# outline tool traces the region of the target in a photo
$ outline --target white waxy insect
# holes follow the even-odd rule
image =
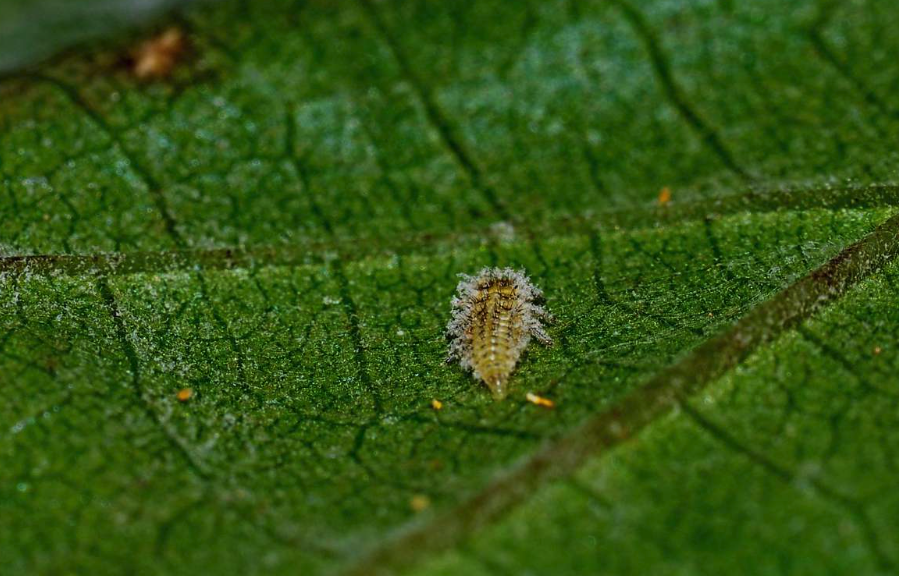
[[[452,318],[447,327],[447,335],[450,340],[448,362],[458,361],[464,369],[471,371],[476,379],[482,380],[489,388],[495,399],[503,399],[508,393],[508,379],[532,337],[548,347],[553,342],[545,331],[544,322],[552,322],[553,318],[540,304],[543,299],[543,292],[533,285],[523,271],[518,271],[508,268],[483,268],[477,276],[461,274],[462,280],[457,287],[457,295],[452,301]]]

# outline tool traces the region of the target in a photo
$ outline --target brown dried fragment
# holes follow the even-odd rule
[[[510,269],[483,268],[477,276],[459,275],[464,279],[457,285],[457,296],[452,300],[453,316],[447,327],[447,336],[450,341],[447,362],[458,361],[463,368],[472,372],[475,378],[483,381],[498,401],[508,394],[508,379],[532,337],[547,346],[552,345],[552,340],[545,331],[543,322],[553,322],[553,317],[540,305],[544,294],[533,285],[523,272]]]
[[[157,36],[142,43],[134,53],[132,70],[136,77],[143,80],[159,79],[168,77],[187,48],[186,35],[178,28],[172,26]]]

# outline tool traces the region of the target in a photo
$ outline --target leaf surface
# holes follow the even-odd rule
[[[891,101],[897,70],[871,40],[888,45],[896,8],[876,0],[849,6],[775,3],[479,2],[219,2],[175,17],[191,46],[168,80],[139,83],[123,58],[136,38],[87,47],[5,78],[0,86],[0,468],[0,553],[13,573],[111,572],[128,565],[137,573],[485,572],[720,573],[739,557],[746,574],[892,571],[897,561],[892,445],[896,395],[890,290],[897,244],[895,150],[886,144],[897,122]],[[445,358],[444,330],[457,275],[496,265],[524,268],[547,295],[556,347],[531,346],[512,380],[512,395],[501,403]],[[554,411],[530,404],[527,391],[553,399]],[[661,188],[672,190],[671,202],[657,201]]]

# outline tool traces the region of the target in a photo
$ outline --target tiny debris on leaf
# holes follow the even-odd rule
[[[190,388],[184,388],[179,390],[177,394],[177,400],[180,402],[185,402],[192,398],[193,394],[193,390]]]
[[[431,503],[429,498],[425,495],[419,494],[415,494],[410,500],[410,508],[415,512],[421,512],[425,510],[430,507]]]
[[[874,347],[873,352],[874,355],[878,355],[881,354],[882,350],[883,349],[879,346],[875,346],[877,347]]]
[[[526,393],[526,399],[533,404],[547,408],[554,408],[555,404],[552,400],[545,398],[531,392]]]
[[[431,407],[435,410],[441,410],[443,407],[443,403],[437,399],[433,399],[431,402]]]
[[[169,75],[186,49],[187,43],[184,33],[178,28],[172,27],[167,29],[157,36],[146,41],[138,47],[134,54],[133,63],[133,72],[137,78],[144,80],[165,78]]]
[[[487,385],[496,400],[502,400],[508,393],[508,380],[532,337],[547,347],[553,343],[543,324],[553,321],[552,315],[541,305],[544,293],[532,283],[524,272],[506,268],[484,268],[475,276],[460,274],[462,281],[458,284],[456,297],[452,301],[452,317],[447,327],[446,335],[450,342],[447,362],[458,361],[462,367]]]
[[[658,197],[658,203],[661,207],[667,204],[671,201],[671,191],[669,187],[665,185],[660,191]]]
[[[503,221],[500,222],[496,222],[490,225],[489,229],[492,236],[500,242],[505,243],[514,242],[516,235],[514,227],[510,223]]]

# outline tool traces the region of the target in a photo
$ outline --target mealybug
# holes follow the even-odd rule
[[[472,372],[475,378],[483,381],[490,389],[495,399],[502,399],[508,394],[507,381],[532,336],[547,347],[553,343],[545,331],[543,322],[552,322],[552,316],[539,304],[543,299],[543,292],[533,285],[524,273],[510,269],[483,268],[477,276],[459,275],[464,279],[457,285],[457,295],[452,301],[452,318],[447,327],[447,336],[450,340],[448,362],[458,360],[463,368]]]

